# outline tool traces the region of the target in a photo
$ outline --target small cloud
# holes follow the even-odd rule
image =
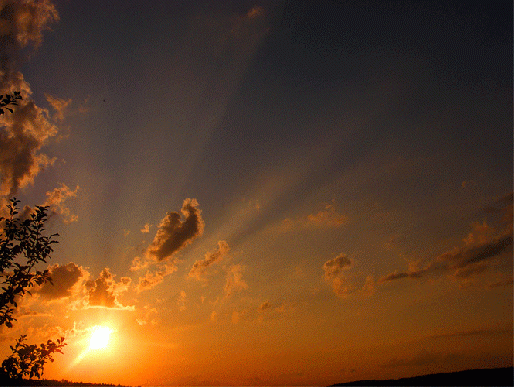
[[[150,226],[152,226],[148,223],[146,223],[144,227],[140,230],[143,233],[149,233],[150,229]]]
[[[310,214],[304,217],[300,217],[295,219],[285,219],[282,223],[282,231],[291,231],[297,228],[337,228],[348,223],[348,217],[337,212],[334,204],[327,204],[324,209],[314,214]]]
[[[226,279],[224,290],[225,296],[228,297],[234,293],[234,292],[238,292],[244,290],[248,288],[247,284],[242,278],[245,267],[241,264],[237,264],[230,267],[227,274]]]
[[[327,261],[323,266],[324,275],[326,280],[331,280],[341,274],[343,270],[348,270],[352,266],[352,262],[350,258],[345,254],[341,253],[333,259]]]
[[[218,241],[218,249],[213,252],[206,253],[204,259],[196,261],[190,271],[188,275],[198,280],[202,280],[202,276],[209,266],[220,260],[227,254],[230,249],[228,243],[225,241]]]
[[[186,305],[185,307],[186,301],[187,296],[185,292],[185,291],[181,290],[179,296],[177,300],[177,304],[179,308],[180,311],[182,311],[186,310]]]
[[[263,8],[259,6],[255,6],[249,10],[246,16],[251,19],[263,16],[265,12]]]
[[[160,224],[155,237],[153,241],[147,250],[147,257],[155,258],[157,261],[161,261],[169,257],[192,242],[192,240],[203,234],[204,224],[196,199],[185,199],[181,211],[185,218],[183,221],[180,214],[176,212],[171,212],[166,215]]]
[[[61,184],[61,188],[53,188],[55,189],[46,193],[47,198],[43,205],[45,206],[49,206],[53,214],[58,214],[62,216],[65,223],[77,221],[78,220],[78,216],[71,213],[70,209],[65,206],[64,202],[68,199],[72,197],[76,197],[79,187],[77,186],[74,190],[70,190],[65,184]]]
[[[69,105],[71,104],[72,100],[70,99],[66,100],[53,97],[45,92],[45,96],[47,100],[47,101],[55,111],[54,118],[55,119],[59,120],[63,120],[64,118],[64,114]]]
[[[262,312],[263,311],[271,308],[271,304],[267,301],[263,302],[259,307],[258,310]]]
[[[163,282],[164,278],[178,269],[175,265],[169,265],[165,264],[160,266],[154,271],[147,271],[144,277],[139,277],[139,282],[136,288],[136,290],[138,293],[152,288]]]

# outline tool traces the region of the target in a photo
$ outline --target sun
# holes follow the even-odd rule
[[[96,326],[92,328],[92,333],[90,338],[89,347],[90,350],[94,350],[103,349],[107,347],[109,343],[110,334],[113,332],[110,328],[102,326]]]

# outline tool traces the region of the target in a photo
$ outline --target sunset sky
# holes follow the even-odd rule
[[[49,265],[53,280],[20,300],[13,329],[0,329],[2,360],[20,334],[27,334],[29,344],[65,336],[68,346],[45,369],[44,378],[137,385],[324,385],[361,379],[396,378],[429,373],[513,366],[513,261],[512,238],[513,145],[512,108],[512,2],[400,1],[144,0],[84,0],[24,1],[0,0],[0,63],[1,93],[22,91],[22,104],[0,118],[0,202],[3,216],[8,198],[15,195],[23,206],[50,205],[49,233],[60,233]],[[97,331],[111,334],[106,347],[89,339]]]

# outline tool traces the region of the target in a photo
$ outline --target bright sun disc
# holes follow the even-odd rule
[[[112,332],[110,328],[99,326],[95,326],[93,329],[92,334],[90,338],[89,349],[95,350],[100,349],[106,348],[109,342],[109,338],[111,333]]]

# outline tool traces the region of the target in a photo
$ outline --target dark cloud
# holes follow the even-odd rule
[[[132,279],[123,276],[117,284],[114,279],[114,275],[110,272],[109,268],[104,268],[96,280],[90,280],[86,282],[86,287],[88,290],[88,305],[91,307],[120,308],[124,308],[117,299],[117,296],[122,292],[126,291]]]
[[[89,273],[74,263],[71,262],[64,266],[59,266],[59,264],[55,264],[49,268],[49,272],[52,282],[45,283],[38,291],[43,297],[51,299],[56,299],[73,296],[78,290],[76,285],[80,282],[81,279],[86,279],[89,275]]]
[[[196,199],[185,199],[181,211],[185,219],[181,221],[181,215],[176,212],[171,212],[166,215],[160,224],[154,239],[147,251],[147,256],[156,259],[160,261],[169,257],[192,242],[192,240],[203,234],[204,224]]]
[[[271,308],[271,304],[267,301],[265,302],[264,302],[259,306],[258,310],[261,311],[267,310],[267,309]]]
[[[199,280],[201,279],[203,274],[209,266],[223,258],[223,256],[230,250],[228,243],[225,241],[218,241],[218,249],[213,252],[210,252],[206,254],[204,259],[196,261],[191,269],[189,273],[189,277],[193,277]]]
[[[423,269],[401,272],[392,273],[383,277],[378,281],[382,283],[403,278],[420,278],[430,273],[437,273],[450,272],[457,277],[463,278],[479,272],[485,271],[487,267],[485,262],[505,252],[512,250],[512,245],[513,241],[512,232],[508,231],[506,234],[495,237],[490,240],[480,243],[474,246],[465,246],[460,248],[456,248],[437,257]]]
[[[512,194],[508,194],[496,202],[494,207],[490,207],[486,212],[498,214],[502,216],[502,223],[505,227],[501,232],[497,232],[493,227],[489,226],[486,222],[473,224],[473,229],[464,240],[464,245],[453,249],[438,256],[431,261],[422,269],[413,268],[403,272],[394,272],[383,277],[378,281],[382,283],[404,278],[421,278],[428,274],[448,273],[457,278],[463,279],[485,271],[492,265],[495,258],[507,253],[512,252],[513,236],[512,223]],[[498,209],[497,205],[504,206]]]

